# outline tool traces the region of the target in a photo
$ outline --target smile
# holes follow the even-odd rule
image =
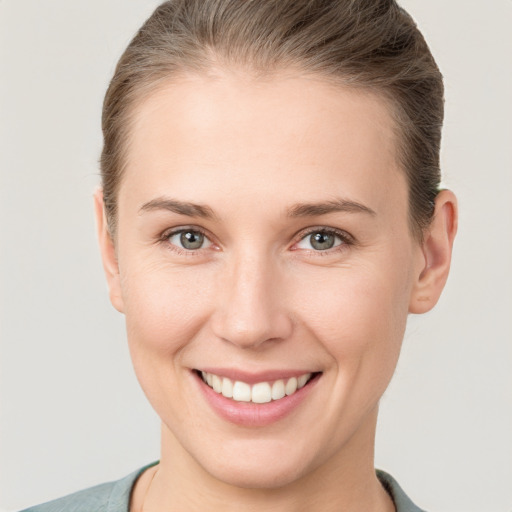
[[[234,369],[223,369],[205,368],[201,370],[197,369],[192,372],[203,397],[217,415],[230,423],[245,427],[265,427],[280,421],[297,410],[301,410],[301,404],[307,403],[307,398],[317,387],[323,373],[318,371],[312,372],[268,370],[257,375]]]
[[[286,396],[291,396],[306,385],[313,378],[313,373],[306,373],[299,376],[286,379],[278,379],[273,382],[269,381],[258,382],[251,385],[245,382],[237,380],[235,381],[229,378],[202,371],[200,374],[204,382],[217,393],[236,402],[249,402],[261,404],[282,399]]]

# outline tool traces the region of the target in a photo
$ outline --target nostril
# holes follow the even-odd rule
[[[280,314],[276,313],[273,318],[259,318],[245,320],[240,316],[237,318],[225,319],[222,323],[218,322],[214,331],[221,340],[244,349],[246,348],[253,349],[281,342],[290,336],[292,331],[291,324],[286,318],[279,318]]]

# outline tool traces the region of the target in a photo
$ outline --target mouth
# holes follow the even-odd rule
[[[204,371],[195,370],[196,374],[201,378],[203,382],[217,393],[236,402],[251,402],[255,404],[262,404],[276,401],[295,394],[317,376],[321,372],[310,372],[288,378],[277,379],[272,381],[262,381],[251,384],[240,380],[235,380],[228,377]]]
[[[265,427],[278,422],[288,416],[294,411],[303,409],[302,403],[308,403],[307,398],[316,386],[322,376],[322,372],[270,372],[257,376],[235,371],[223,370],[214,372],[208,369],[200,370],[196,369],[192,371],[201,393],[214,412],[222,419],[242,427]]]

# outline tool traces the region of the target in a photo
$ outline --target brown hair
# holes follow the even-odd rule
[[[205,72],[219,65],[235,65],[259,76],[267,76],[281,69],[293,67],[351,87],[365,88],[383,96],[392,103],[391,111],[397,127],[398,157],[408,179],[410,221],[414,233],[420,238],[424,228],[430,224],[440,183],[439,155],[444,106],[442,77],[425,41],[412,18],[393,0],[168,0],[158,7],[132,40],[119,61],[104,100],[102,123],[104,145],[101,157],[101,165],[104,199],[110,229],[114,235],[117,211],[117,196],[122,176],[130,125],[130,117],[135,105],[161,83],[184,71]]]

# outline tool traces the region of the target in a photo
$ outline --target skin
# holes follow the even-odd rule
[[[456,201],[451,191],[439,193],[434,220],[421,243],[412,235],[408,222],[408,192],[404,174],[397,163],[393,124],[386,102],[373,94],[331,86],[314,77],[284,73],[260,82],[237,70],[219,70],[213,75],[186,75],[158,89],[138,105],[134,115],[126,169],[119,193],[119,214],[115,245],[107,229],[100,190],[95,196],[99,238],[112,304],[125,315],[130,349],[137,377],[162,422],[162,462],[139,479],[132,498],[131,511],[261,510],[284,511],[315,510],[394,511],[393,503],[376,478],[373,463],[375,430],[379,400],[390,381],[398,359],[408,314],[428,311],[435,305],[447,278],[456,223]],[[253,428],[234,425],[216,415],[199,392],[190,370],[207,366],[236,368],[251,372],[273,369],[298,369],[323,373],[305,400],[291,414],[269,426]],[[165,197],[204,205],[214,213],[212,219],[180,214],[161,208],[143,207]],[[323,203],[340,199],[365,207],[290,217],[286,212],[298,203]],[[168,237],[172,228],[203,229],[207,236],[204,247],[194,250],[179,249],[180,236]],[[314,249],[309,235],[317,229],[338,229],[342,235],[329,250]]]

